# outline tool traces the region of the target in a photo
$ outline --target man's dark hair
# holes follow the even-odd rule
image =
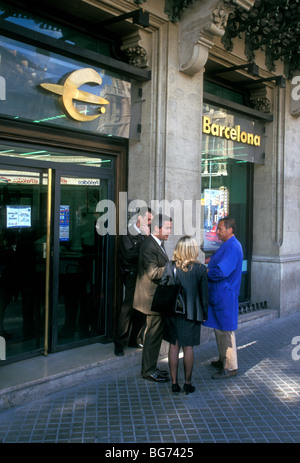
[[[160,214],[155,215],[151,223],[151,230],[153,231],[155,228],[155,226],[158,226],[159,229],[162,228],[163,224],[167,221],[172,222],[172,218],[164,214],[158,213]]]
[[[142,207],[137,209],[137,215],[139,215],[143,217],[145,217],[146,214],[149,213],[153,215],[153,212],[151,208],[146,206],[144,206]]]
[[[234,218],[226,217],[221,219],[220,218],[219,223],[224,221],[224,225],[227,230],[230,228],[232,228],[232,233],[235,234],[236,228],[236,222]]]

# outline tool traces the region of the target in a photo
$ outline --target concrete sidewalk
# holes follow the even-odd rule
[[[117,360],[114,368],[104,370],[97,378],[58,392],[50,393],[45,397],[0,412],[0,440],[4,443],[129,443],[231,443],[300,443],[300,311],[289,316],[270,320],[266,323],[238,330],[237,337],[239,360],[239,375],[221,382],[210,379],[213,369],[209,364],[217,353],[214,340],[195,348],[195,362],[193,380],[197,390],[192,394],[171,394],[170,383],[158,384],[143,380],[140,375],[140,353],[126,351],[125,357]],[[167,359],[160,359],[160,367],[167,368]],[[179,377],[183,384],[183,368],[181,362]]]
[[[132,369],[141,364],[141,349],[126,349],[126,357],[115,357],[114,352],[114,343],[103,344],[95,343],[90,345],[83,346],[44,356],[42,355],[13,363],[0,365],[0,410],[20,405],[39,398],[51,393],[60,391],[64,388],[75,386],[91,380],[97,379],[108,372]],[[267,323],[278,316],[278,311],[273,309],[266,309],[242,314],[239,317],[239,330],[262,323]],[[203,326],[201,333],[201,345],[214,339],[214,331]],[[160,358],[166,358],[169,345],[163,341],[160,353]]]

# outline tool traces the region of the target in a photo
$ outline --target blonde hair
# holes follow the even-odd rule
[[[173,255],[173,259],[176,263],[176,267],[178,267],[184,271],[188,271],[188,267],[191,263],[192,265],[197,261],[198,253],[199,255],[199,250],[197,241],[193,238],[189,236],[182,236],[178,241],[174,250]]]

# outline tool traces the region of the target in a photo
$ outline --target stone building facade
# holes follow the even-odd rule
[[[117,51],[113,61],[103,61],[112,72],[125,75],[131,87],[130,134],[126,135],[129,107],[128,100],[124,103],[122,132],[98,144],[93,133],[84,135],[89,151],[106,149],[107,156],[116,156],[117,172],[112,196],[118,208],[118,194],[126,192],[128,202],[138,199],[159,208],[165,200],[172,214],[181,213],[181,222],[166,247],[170,257],[178,237],[184,233],[196,234],[201,247],[200,258],[205,262],[216,245],[214,225],[223,213],[233,214],[238,220],[237,236],[242,242],[245,254],[244,275],[241,302],[264,304],[279,311],[280,316],[299,310],[299,286],[296,281],[300,267],[299,213],[300,166],[298,162],[300,73],[295,50],[299,29],[297,19],[298,4],[289,0],[276,1],[270,22],[264,22],[272,3],[252,0],[75,0],[63,2],[41,1],[37,14],[53,21],[54,9],[58,23],[65,24],[89,36],[107,38]],[[4,140],[20,139],[26,127],[19,125],[19,136],[12,119],[1,128],[0,138]],[[5,29],[4,36],[21,39],[13,20]],[[120,292],[116,263],[111,268],[112,286]],[[116,102],[128,95],[128,85],[119,83],[119,98],[115,93]],[[211,134],[203,132],[203,116],[210,117]],[[277,33],[279,25],[284,28],[281,44],[277,43],[271,32]],[[109,339],[113,334],[113,319],[110,315],[105,334]],[[116,316],[118,309],[118,296],[114,296],[110,309]],[[37,25],[26,37],[27,43],[34,43]],[[59,48],[61,54],[73,54],[67,43]],[[85,58],[93,68],[97,59],[87,52]],[[19,12],[23,2],[13,1],[10,6]],[[57,147],[61,141],[71,146],[54,131]],[[34,143],[38,137],[34,134],[26,137]],[[0,89],[1,101],[5,98],[3,84]],[[132,13],[141,12],[140,23]],[[288,18],[282,14],[289,9],[291,13]],[[265,36],[272,37],[273,42],[266,42]],[[257,139],[257,143],[248,138],[249,134]],[[75,150],[84,142],[78,140]],[[97,132],[104,130],[100,123]],[[45,48],[50,47],[45,38]],[[85,25],[79,25],[82,17]]]
[[[142,139],[130,142],[129,159],[129,180],[128,185],[129,197],[138,197],[174,200],[197,199],[201,198],[201,164],[203,93],[206,66],[213,62],[224,68],[244,66],[248,61],[245,52],[245,35],[234,38],[231,52],[226,49],[222,41],[226,28],[229,15],[237,8],[249,12],[255,6],[253,1],[222,2],[195,0],[180,11],[180,19],[174,23],[166,12],[172,2],[146,2],[142,5],[150,14],[151,27],[140,32],[141,39],[140,43],[149,58],[148,64],[152,72],[152,80],[143,87],[142,120]],[[265,158],[263,164],[254,164],[253,175],[253,197],[251,206],[253,217],[252,242],[251,265],[251,301],[268,301],[268,306],[279,309],[281,316],[299,309],[299,288],[297,281],[299,262],[299,239],[298,235],[299,211],[298,198],[299,170],[298,163],[299,101],[292,97],[292,79],[297,87],[297,69],[292,76],[286,77],[282,60],[276,60],[273,72],[267,68],[265,50],[257,50],[254,61],[259,68],[259,77],[253,78],[249,86],[253,107],[266,114],[271,114],[274,120],[265,122]],[[236,69],[232,82],[245,80],[245,69]],[[283,89],[272,78],[277,76],[286,78],[286,85]],[[137,179],[137,172],[146,172]],[[266,79],[258,84],[254,81]]]

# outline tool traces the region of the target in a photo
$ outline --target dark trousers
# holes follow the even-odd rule
[[[124,282],[125,290],[125,296],[121,308],[116,329],[115,342],[119,344],[124,348],[128,343],[133,345],[142,341],[141,337],[145,322],[145,315],[140,312],[132,308],[133,303],[136,281],[136,275],[127,275]]]
[[[158,358],[162,341],[163,335],[163,319],[161,316],[151,315],[147,315],[146,324],[147,324],[145,332],[143,349],[142,358],[142,364],[141,373],[144,378],[150,375],[156,370]]]

